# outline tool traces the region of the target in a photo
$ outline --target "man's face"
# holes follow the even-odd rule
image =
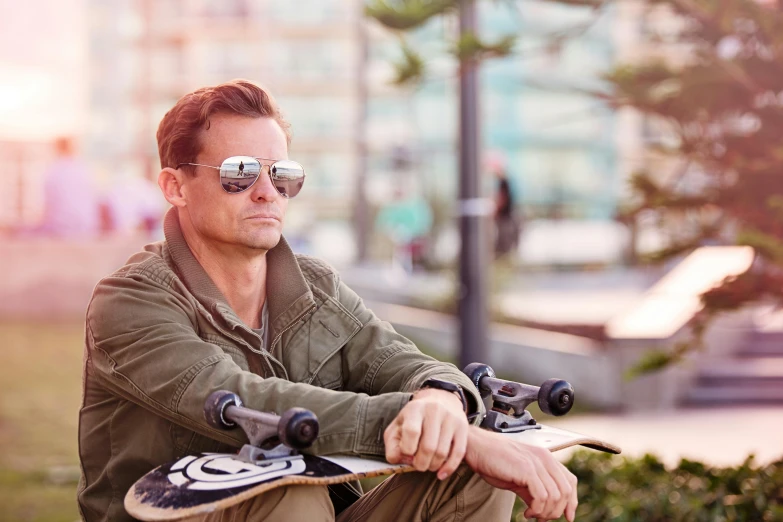
[[[196,174],[185,176],[182,191],[187,203],[183,209],[200,239],[219,247],[241,247],[257,250],[269,250],[279,243],[288,200],[280,195],[272,184],[268,174],[268,167],[263,167],[261,175],[253,186],[241,193],[229,194],[221,187],[219,170],[194,166]],[[203,131],[200,138],[202,149],[194,163],[219,167],[226,158],[233,156],[247,156],[264,158],[263,164],[268,165],[273,160],[288,159],[286,137],[282,129],[271,117],[249,117],[230,114],[218,114],[211,117],[209,129]]]

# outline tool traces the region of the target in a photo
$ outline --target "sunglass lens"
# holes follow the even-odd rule
[[[280,194],[287,198],[291,198],[297,195],[303,186],[305,175],[304,168],[298,163],[288,160],[280,160],[271,165],[270,170],[270,176],[273,184]]]
[[[259,161],[252,157],[238,156],[226,159],[221,166],[220,173],[221,183],[225,191],[232,193],[242,192],[251,186],[258,178],[261,172],[261,165]]]

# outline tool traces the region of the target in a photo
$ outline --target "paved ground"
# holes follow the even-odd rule
[[[501,307],[507,315],[534,321],[567,324],[603,324],[636,302],[643,294],[665,271],[661,268],[628,269],[618,268],[602,271],[532,271],[521,269],[506,272],[488,281],[488,285],[496,287],[490,292],[496,306]],[[398,304],[419,304],[441,301],[452,297],[456,275],[447,273],[432,273],[420,272],[409,274],[386,265],[343,266],[339,270],[344,281],[366,299]]]
[[[783,458],[783,406],[773,407],[755,407],[684,409],[668,412],[611,415],[591,414],[559,419],[553,423],[560,427],[602,438],[621,447],[625,455],[636,457],[648,453],[656,454],[668,465],[676,465],[680,458],[689,458],[720,466],[732,466],[742,463],[749,454],[755,454],[758,463],[767,463]]]
[[[682,458],[695,459],[719,466],[731,466],[741,464],[749,454],[755,454],[758,463],[766,463],[783,458],[783,405],[777,406],[739,406],[625,414],[589,414],[547,420],[552,424],[607,440],[621,447],[625,455],[637,457],[647,453],[654,453],[668,465],[673,466]],[[519,273],[503,287],[509,307],[530,319],[589,324],[600,324],[635,300],[660,276],[661,272],[616,270],[603,272],[575,272]],[[346,282],[367,298],[380,297],[385,301],[403,304],[408,300],[431,294],[442,294],[450,291],[453,279],[442,275],[422,274],[404,275],[382,267],[351,267],[341,271]],[[783,313],[779,313],[779,328],[783,331]],[[569,452],[561,452],[561,456],[566,459]]]

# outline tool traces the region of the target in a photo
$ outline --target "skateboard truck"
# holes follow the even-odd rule
[[[574,389],[567,381],[556,379],[549,379],[539,387],[496,378],[493,369],[487,365],[479,363],[470,363],[463,371],[472,381],[486,402],[491,398],[492,404],[481,424],[484,428],[503,433],[510,433],[540,428],[526,408],[529,404],[536,402],[544,413],[556,416],[566,415],[574,403]]]
[[[292,408],[284,412],[281,416],[245,408],[239,396],[229,391],[222,390],[211,393],[205,402],[204,414],[207,421],[212,427],[223,430],[233,429],[238,426],[242,428],[249,440],[249,444],[245,444],[240,451],[237,458],[245,462],[256,464],[271,460],[280,461],[301,458],[297,451],[309,447],[317,437],[319,429],[318,418],[311,412],[303,408]]]

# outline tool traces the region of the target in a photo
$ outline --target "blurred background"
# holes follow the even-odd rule
[[[568,379],[577,389],[577,411],[552,423],[608,439],[634,457],[653,451],[670,467],[686,456],[712,466],[738,466],[751,454],[764,466],[783,455],[783,316],[778,312],[783,290],[783,144],[783,9],[772,0],[476,1],[476,31],[472,38],[460,37],[455,1],[263,0],[0,0],[0,393],[0,520],[75,520],[76,427],[80,393],[83,314],[93,286],[145,243],[162,239],[161,219],[167,207],[156,185],[159,164],[154,133],[163,114],[187,91],[241,77],[255,81],[272,91],[294,131],[290,157],[306,166],[306,188],[289,207],[285,234],[296,250],[329,260],[377,313],[437,358],[460,361],[457,322],[459,227],[459,60],[478,62],[478,198],[487,254],[481,266],[488,319],[486,359],[501,376],[536,384],[552,376]],[[619,493],[594,520],[681,520],[674,515],[634,517]],[[744,520],[783,520],[773,501]],[[754,488],[727,491],[735,507]],[[687,503],[684,496],[664,500],[669,507]]]

